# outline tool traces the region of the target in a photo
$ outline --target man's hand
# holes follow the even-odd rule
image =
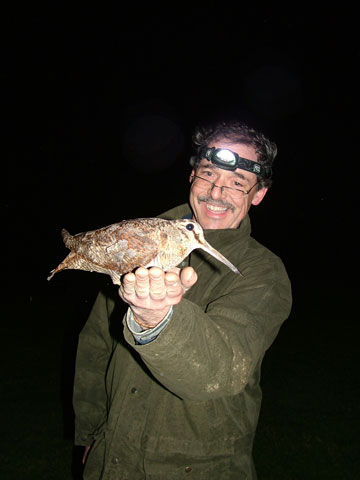
[[[119,290],[120,297],[129,305],[133,312],[136,321],[144,328],[154,328],[166,315],[172,305],[176,305],[181,301],[182,297],[197,281],[197,275],[192,267],[187,267],[182,270],[176,268],[166,272],[157,267],[148,268],[140,267],[133,273],[129,273],[123,276],[122,280],[122,284]]]
[[[86,461],[90,448],[92,447],[90,446],[86,446],[84,450],[83,456],[82,459],[82,463],[83,465],[87,462]]]

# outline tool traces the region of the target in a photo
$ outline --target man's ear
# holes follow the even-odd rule
[[[193,175],[195,175],[195,169],[192,169],[192,170],[189,177],[189,182],[192,183],[193,179]]]
[[[266,187],[264,187],[257,191],[256,192],[252,200],[252,205],[256,205],[255,206],[260,204],[266,194],[268,190],[268,188]]]

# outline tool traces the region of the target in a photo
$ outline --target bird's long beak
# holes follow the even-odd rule
[[[241,272],[225,257],[219,252],[215,249],[204,239],[201,241],[201,245],[198,247],[202,249],[224,264],[234,272],[239,275],[243,276]]]

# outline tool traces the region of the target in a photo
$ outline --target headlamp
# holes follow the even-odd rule
[[[199,158],[200,159],[205,158],[220,168],[233,171],[238,168],[255,174],[265,178],[271,177],[271,168],[267,166],[262,165],[259,163],[239,156],[237,153],[227,149],[211,147],[212,148],[204,147],[199,150],[198,156],[192,158],[190,162],[193,166],[195,162],[195,158]]]

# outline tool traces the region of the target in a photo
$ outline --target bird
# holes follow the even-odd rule
[[[156,266],[167,271],[178,265],[188,256],[190,252],[198,248],[202,249],[230,268],[234,272],[241,275],[240,271],[219,252],[210,245],[205,239],[203,230],[199,223],[194,220],[187,219],[169,220],[157,218],[141,218],[125,220],[91,231],[71,235],[66,229],[62,229],[61,233],[65,245],[70,251],[66,258],[54,269],[50,273],[47,280],[51,279],[56,273],[66,269],[72,269],[109,274],[114,285],[121,285],[121,276],[141,266],[146,268]]]

